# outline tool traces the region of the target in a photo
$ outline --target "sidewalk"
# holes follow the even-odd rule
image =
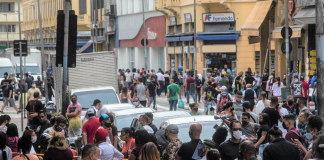
[[[1,115],[7,114],[8,115],[12,118],[11,119],[10,123],[12,123],[16,124],[16,125],[18,129],[19,136],[22,136],[23,131],[25,128],[27,124],[27,119],[25,118],[23,118],[23,127],[21,127],[21,113],[17,114],[13,107],[9,107],[8,110],[4,109],[4,114],[0,114]],[[2,106],[3,102],[1,100],[0,102],[0,106]],[[17,105],[17,100],[16,103]]]

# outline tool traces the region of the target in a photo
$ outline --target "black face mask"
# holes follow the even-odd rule
[[[38,81],[40,81],[40,78],[38,78]]]
[[[288,103],[288,105],[293,105],[293,101],[291,100],[289,100]]]
[[[287,130],[288,129],[288,125],[287,127],[285,123],[282,123],[283,128]]]
[[[196,112],[198,111],[198,108],[196,108],[192,109]]]
[[[244,120],[242,120],[242,125],[244,126],[246,126],[250,123],[248,121]]]
[[[111,127],[111,123],[105,123],[104,125],[108,128],[110,128]]]
[[[231,111],[234,111],[234,108],[232,108]]]

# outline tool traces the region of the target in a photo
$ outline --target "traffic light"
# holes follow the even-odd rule
[[[57,23],[56,40],[56,66],[58,67],[59,64],[63,65],[63,57],[64,41],[64,12],[63,10],[59,10],[58,12],[57,19]]]
[[[77,16],[75,14],[74,10],[70,10],[69,19],[69,27],[68,50],[68,67],[73,68],[77,67],[76,66],[76,52],[77,34]]]

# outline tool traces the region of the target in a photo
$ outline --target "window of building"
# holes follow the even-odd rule
[[[175,42],[168,42],[170,48],[171,45],[172,47],[175,46]]]
[[[16,26],[14,25],[8,25],[8,27],[5,25],[0,25],[0,32],[16,32]]]
[[[182,25],[176,25],[176,33],[182,33]]]
[[[169,26],[169,34],[174,34],[174,26]]]
[[[204,45],[212,45],[227,44],[236,44],[236,40],[211,40],[209,41],[204,41]]]
[[[186,41],[184,42],[185,44],[183,45],[188,46],[194,45],[194,41]]]
[[[5,2],[1,2],[0,5],[0,12],[14,12],[15,8],[14,3]]]
[[[86,0],[79,0],[79,13],[80,15],[85,14],[87,14],[87,4]]]
[[[204,30],[205,32],[212,31],[220,31],[235,30],[235,22],[231,23],[204,23]]]
[[[177,45],[176,43],[177,46],[182,46],[183,45],[182,41],[177,41]]]
[[[185,33],[188,33],[189,31],[189,23],[185,23]]]
[[[191,32],[194,32],[194,23],[190,23],[191,27]]]

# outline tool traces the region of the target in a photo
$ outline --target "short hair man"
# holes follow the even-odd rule
[[[259,122],[259,118],[257,114],[256,116],[256,114],[252,112],[251,107],[251,105],[249,101],[245,101],[245,103],[244,101],[242,105],[243,107],[243,111],[246,113],[250,114],[250,118],[251,116],[250,121],[253,123],[257,123]]]
[[[100,126],[99,118],[96,118],[95,114],[95,110],[93,108],[89,108],[87,112],[89,117],[89,120],[83,124],[82,130],[83,144],[94,144],[94,141],[93,141],[96,131]]]
[[[146,115],[142,115],[139,117],[139,121],[140,129],[145,129],[148,133],[153,134],[154,134],[154,130],[148,125],[149,121],[149,117]]]
[[[243,113],[242,114],[242,134],[246,136],[247,137],[252,137],[250,136],[256,137],[257,130],[259,129],[260,125],[256,123],[254,123],[250,121],[251,115],[249,113],[245,112]]]
[[[298,124],[298,131],[303,135],[305,135],[307,131],[306,130],[307,120],[310,115],[312,115],[312,113],[307,111],[303,111],[299,114],[298,119],[299,123]]]
[[[100,159],[100,151],[99,147],[93,144],[87,144],[82,151],[82,160],[95,160]]]
[[[294,127],[295,121],[295,116],[292,114],[288,114],[283,117],[283,123],[285,123],[286,128],[287,126],[287,131],[288,131],[285,137],[286,140],[290,142],[295,143],[291,140],[294,139],[299,139],[299,134],[298,130]]]
[[[176,160],[181,160],[179,159],[188,160],[192,159],[192,157],[198,144],[200,141],[200,137],[202,130],[202,125],[198,123],[193,123],[195,124],[191,124],[189,132],[189,135],[191,139],[191,141],[186,143],[183,143],[180,148],[176,156]]]
[[[66,115],[70,120],[68,131],[68,136],[70,137],[81,136],[82,133],[81,132],[82,125],[81,116],[82,108],[81,104],[77,102],[77,96],[72,94],[71,99],[72,104],[69,105],[67,109]]]
[[[232,136],[232,138],[227,141],[223,142],[219,147],[219,150],[221,157],[222,160],[235,159],[237,158],[237,154],[239,150],[239,146],[242,134],[242,127],[241,122],[240,122],[236,120],[234,121],[232,121],[229,126],[230,128],[230,132]]]
[[[31,129],[35,129],[37,128],[37,124],[34,122],[37,122],[38,113],[42,110],[44,110],[44,108],[41,102],[41,101],[38,100],[40,95],[40,93],[38,92],[34,92],[34,98],[28,102],[26,107],[27,113],[27,121],[28,119],[27,126],[31,127],[29,128]]]
[[[162,155],[162,159],[175,159],[175,156],[177,152],[180,148],[182,144],[182,143],[178,137],[179,128],[175,125],[174,124],[169,124],[165,130],[165,135],[167,138],[169,142],[168,146],[166,148],[163,152]]]
[[[150,112],[144,114],[148,117],[148,124],[154,131],[154,135],[157,131],[157,127],[153,124],[154,118],[153,114]]]
[[[141,104],[138,97],[134,97],[133,100],[133,104],[135,107],[136,108],[143,108],[145,107],[141,105],[143,104]]]
[[[240,144],[239,149],[239,156],[240,158],[238,159],[253,160],[257,160],[256,149],[253,142],[248,140],[249,141],[245,141]]]

